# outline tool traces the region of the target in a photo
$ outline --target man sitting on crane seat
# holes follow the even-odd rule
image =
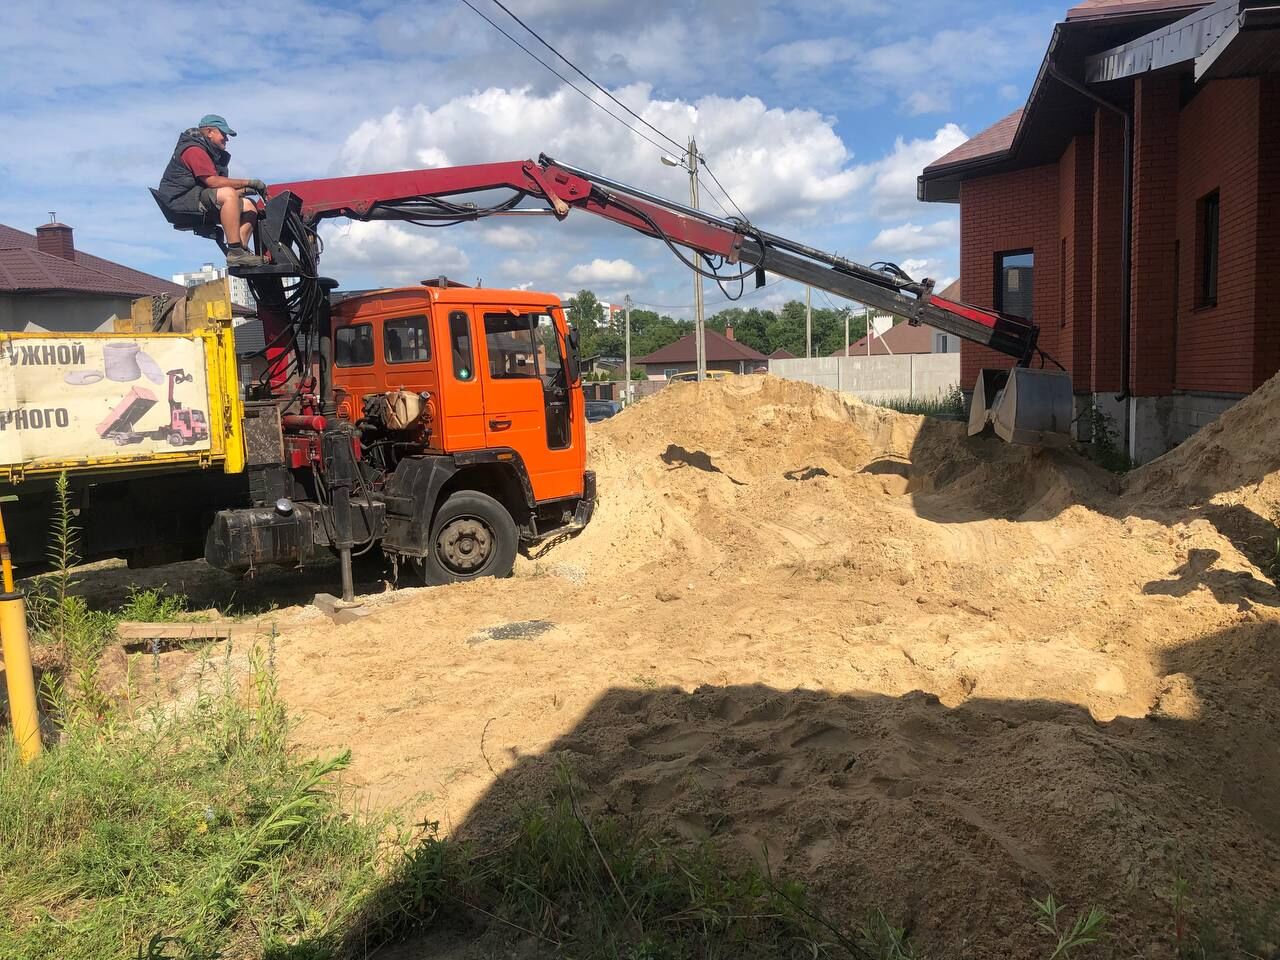
[[[266,197],[266,184],[260,180],[228,177],[230,154],[225,148],[228,138],[236,135],[222,116],[209,114],[202,117],[197,126],[181,132],[157,190],[157,198],[168,214],[201,219],[206,224],[221,224],[226,240],[228,266],[261,266],[264,262],[262,257],[252,254],[247,247],[257,216],[256,206],[244,195],[252,191]]]

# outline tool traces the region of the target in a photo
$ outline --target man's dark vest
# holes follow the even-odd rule
[[[228,176],[230,153],[218,148],[202,134],[197,127],[183,132],[179,137],[170,160],[164,172],[157,191],[162,202],[174,212],[199,213],[199,195],[202,185],[182,161],[181,156],[190,146],[198,146],[208,154],[219,176]]]

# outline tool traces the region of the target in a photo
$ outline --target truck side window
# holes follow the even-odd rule
[[[465,311],[452,311],[449,315],[450,342],[454,375],[459,381],[471,381],[474,377],[473,357],[469,319]]]
[[[506,312],[485,315],[484,320],[490,371],[490,376],[495,379],[536,379],[539,375],[538,353],[535,335],[535,318],[530,314],[515,314]]]
[[[341,367],[369,365],[373,363],[374,356],[371,324],[366,323],[357,325],[338,327],[335,334],[335,365]]]
[[[385,360],[391,364],[429,361],[431,356],[426,319],[423,315],[386,321],[383,326]]]

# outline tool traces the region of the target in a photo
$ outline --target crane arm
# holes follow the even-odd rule
[[[315,224],[326,218],[343,217],[359,220],[399,220],[435,227],[529,210],[518,206],[527,199],[543,200],[556,218],[564,220],[573,209],[590,213],[665,242],[688,266],[713,279],[739,281],[753,275],[759,287],[767,271],[993,349],[1027,366],[1037,352],[1038,326],[1021,318],[943,298],[934,293],[932,280],[915,281],[893,265],[867,266],[758,229],[743,220],[720,218],[542,155],[536,160],[472,165],[294,182],[270,186],[263,213],[261,239],[274,265],[264,269],[284,275],[316,276]],[[484,206],[463,197],[505,190],[506,197]],[[722,274],[723,265],[741,265],[735,275]]]

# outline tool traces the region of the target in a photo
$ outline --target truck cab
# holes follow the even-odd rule
[[[476,288],[435,281],[431,285],[377,291],[343,299],[332,306],[332,384],[339,418],[358,423],[368,400],[401,391],[422,395],[429,411],[429,428],[421,438],[421,452],[439,455],[503,456],[503,462],[514,463],[538,504],[582,496],[585,468],[585,415],[582,391],[569,386],[577,381],[576,358],[572,358],[571,335],[558,299],[546,293]]]

